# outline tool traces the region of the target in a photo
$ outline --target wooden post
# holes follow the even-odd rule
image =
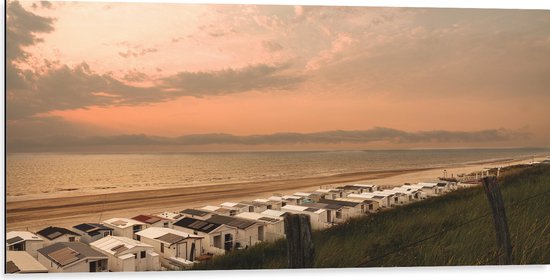
[[[513,263],[512,252],[512,248],[510,238],[509,230],[506,217],[504,204],[499,186],[496,177],[492,176],[490,177],[486,177],[482,178],[484,190],[488,199],[493,215],[496,234],[498,259],[499,259],[499,264],[504,265],[509,265]]]
[[[284,224],[287,244],[288,268],[309,268],[313,266],[314,256],[314,245],[312,239],[310,221],[310,216],[303,214],[287,214],[284,220]]]

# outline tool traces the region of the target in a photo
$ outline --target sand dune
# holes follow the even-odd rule
[[[431,169],[400,170],[376,172],[366,172],[320,177],[246,183],[238,183],[154,190],[123,192],[108,194],[39,199],[20,201],[11,201],[6,204],[7,214],[7,230],[20,230],[25,229],[36,230],[49,225],[53,225],[69,227],[81,222],[97,222],[114,217],[129,217],[144,213],[152,213],[164,211],[179,211],[185,208],[194,207],[210,204],[218,204],[225,201],[239,201],[270,196],[274,193],[288,193],[313,190],[319,187],[352,182],[398,185],[407,182],[414,182],[435,180],[438,176],[442,176],[443,169],[447,169],[448,174],[468,173],[486,168],[530,162],[532,160],[511,160],[504,162],[480,163],[466,166]]]

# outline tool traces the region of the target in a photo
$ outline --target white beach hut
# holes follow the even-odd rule
[[[109,271],[120,272],[147,271],[156,271],[160,270],[160,260],[159,255],[154,251],[153,246],[130,238],[118,236],[107,236],[99,240],[90,243],[90,246],[108,256],[108,265]]]
[[[161,255],[161,265],[170,269],[177,269],[190,268],[194,263],[196,257],[200,255],[203,250],[202,244],[202,240],[204,237],[169,228],[152,227],[136,233],[136,236],[140,241],[153,246],[156,253]]]
[[[37,235],[33,233],[26,231],[11,231],[6,233],[6,247],[7,251],[24,251],[28,253],[33,257],[37,258],[37,250],[44,246],[44,240]]]
[[[119,236],[126,237],[132,239],[136,236],[134,234],[139,231],[143,230],[146,226],[146,224],[142,222],[133,219],[123,218],[111,218],[100,223],[114,229],[113,230],[113,236]]]

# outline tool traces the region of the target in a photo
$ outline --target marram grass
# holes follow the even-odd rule
[[[355,267],[359,265],[375,267],[408,266],[486,265],[497,264],[496,244],[493,221],[489,206],[481,186],[454,192],[447,195],[415,203],[368,216],[351,220],[345,224],[321,231],[314,232],[313,237],[316,252],[315,267]],[[505,203],[513,250],[514,264],[550,264],[550,164],[509,169],[499,181]],[[286,246],[285,239],[274,243],[258,245],[245,250],[216,257],[207,263],[198,265],[194,269],[246,269],[287,268]]]

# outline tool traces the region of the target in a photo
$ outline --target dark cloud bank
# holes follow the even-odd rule
[[[149,136],[144,134],[130,135],[102,136],[81,137],[61,135],[8,140],[8,151],[13,152],[38,151],[63,151],[69,149],[74,150],[75,148],[85,150],[92,147],[125,147],[136,146],[144,148],[156,146],[166,146],[171,147],[180,146],[184,147],[218,145],[250,146],[265,145],[281,145],[320,144],[366,144],[374,142],[382,142],[398,144],[415,143],[493,143],[525,138],[529,136],[525,133],[500,129],[494,129],[468,132],[464,131],[431,131],[409,132],[388,128],[377,127],[369,130],[351,131],[340,130],[311,133],[278,133],[272,134],[240,136],[229,134],[197,134],[178,137],[167,137]]]

